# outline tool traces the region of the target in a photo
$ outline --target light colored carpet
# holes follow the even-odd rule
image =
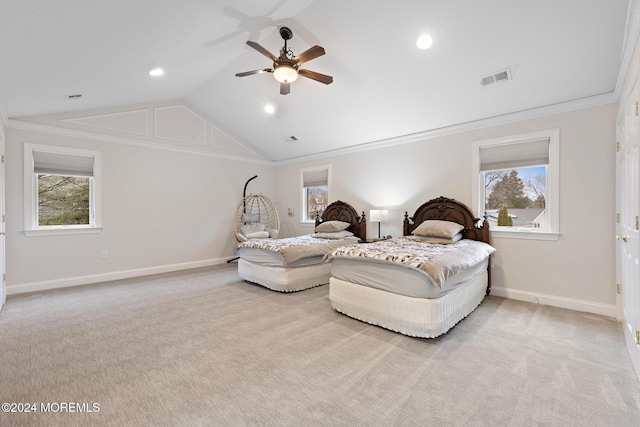
[[[3,402],[35,402],[38,414],[0,413],[0,425],[131,426],[317,426],[640,426],[640,388],[625,348],[620,325],[609,318],[488,296],[477,310],[442,337],[432,340],[411,338],[354,320],[330,309],[327,285],[291,294],[278,293],[240,280],[235,263],[224,266],[9,297],[0,315],[0,397]],[[59,403],[99,404],[99,413],[40,413],[41,403]]]

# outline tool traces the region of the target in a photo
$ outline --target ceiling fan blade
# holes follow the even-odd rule
[[[238,73],[236,73],[237,78],[238,77],[242,77],[255,74],[264,73],[268,73],[273,72],[273,69],[269,68],[265,68],[265,69],[256,70]]]
[[[264,55],[269,58],[274,62],[277,62],[278,58],[276,57],[267,50],[257,43],[250,40],[249,39],[246,43],[246,44],[252,47]]]
[[[294,59],[298,65],[308,61],[316,58],[325,54],[325,49],[320,46],[316,45],[298,55],[294,57]]]
[[[280,93],[281,95],[285,95],[290,93],[290,84],[288,83],[281,83],[280,86]]]
[[[298,74],[300,75],[317,81],[328,85],[329,84],[333,82],[333,77],[328,75],[323,74],[308,70],[298,70]]]

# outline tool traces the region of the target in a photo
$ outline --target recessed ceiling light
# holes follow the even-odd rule
[[[433,39],[428,35],[425,34],[420,36],[417,40],[416,44],[418,48],[423,49],[427,49],[431,47],[433,43]]]
[[[160,68],[156,68],[149,71],[149,75],[152,76],[156,77],[161,76],[164,74],[164,70]]]
[[[265,111],[270,114],[274,114],[275,112],[275,107],[271,104],[267,104],[264,108]]]

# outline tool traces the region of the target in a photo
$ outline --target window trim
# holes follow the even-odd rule
[[[560,234],[559,212],[560,208],[559,197],[559,158],[560,128],[545,130],[485,140],[474,141],[472,145],[472,198],[479,216],[484,216],[484,204],[482,198],[484,191],[484,184],[480,179],[480,148],[495,147],[549,138],[549,162],[547,168],[547,176],[546,201],[548,226],[546,230],[525,229],[521,228],[517,229],[502,227],[489,229],[492,237],[538,240],[558,240]]]
[[[100,233],[102,229],[101,200],[101,153],[98,151],[31,143],[24,143],[24,233],[26,237],[37,236],[87,234]],[[34,170],[34,152],[43,152],[79,156],[93,157],[93,172],[90,192],[92,213],[90,215],[90,225],[70,225],[48,226],[42,227],[37,225],[37,189],[38,184],[36,174]]]
[[[315,220],[310,220],[306,219],[308,215],[308,206],[306,206],[306,197],[304,183],[304,174],[307,172],[327,171],[327,195],[329,195],[331,186],[331,166],[329,163],[328,165],[324,165],[306,168],[300,170],[300,214],[301,212],[300,220],[300,224],[305,225],[315,225]]]

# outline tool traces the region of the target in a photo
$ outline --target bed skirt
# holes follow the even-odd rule
[[[487,281],[487,274],[486,270],[471,278],[465,285],[461,286],[437,299],[416,298],[401,295],[349,282],[331,277],[329,284],[329,297],[333,308],[339,312],[356,319],[413,337],[433,338],[445,333],[472,312],[482,301],[486,293]]]
[[[331,274],[331,266],[329,263],[304,266],[291,268],[267,266],[257,264],[241,259],[238,260],[238,270],[239,274],[243,279],[260,285],[272,290],[283,292],[291,292],[298,291],[329,283],[329,279]]]

